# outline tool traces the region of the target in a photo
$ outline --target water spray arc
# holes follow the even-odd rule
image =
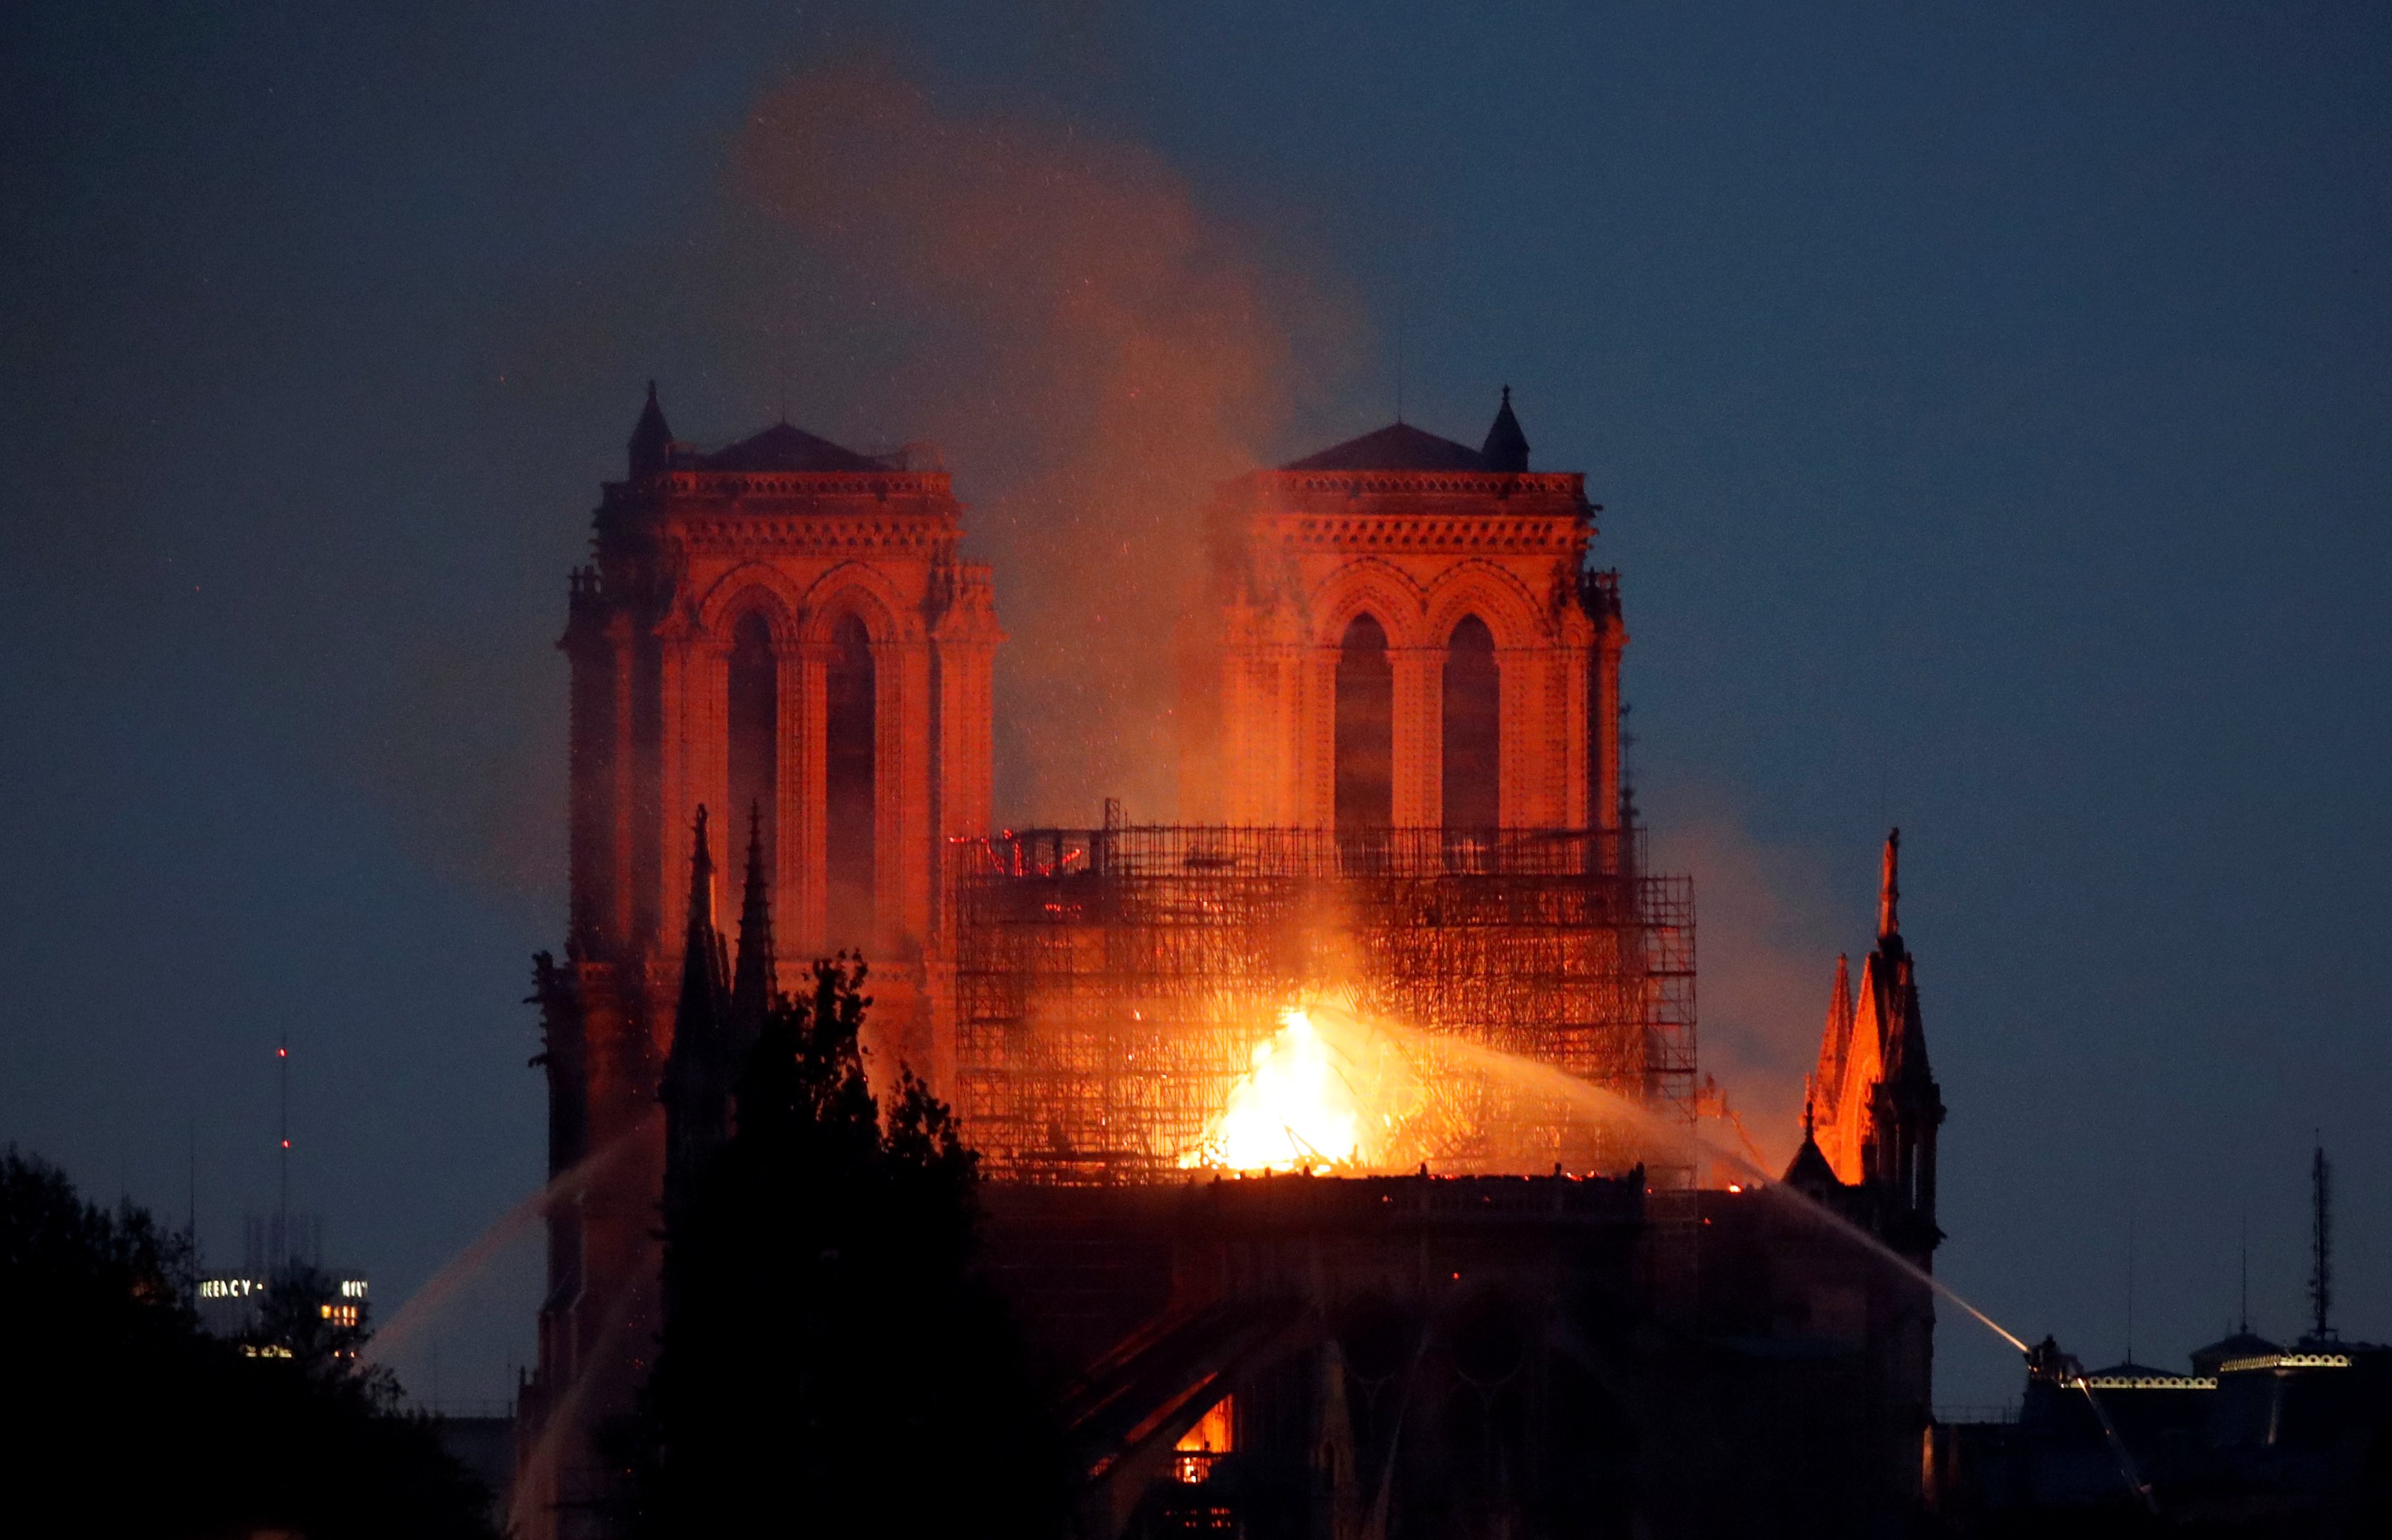
[[[441,1314],[513,1243],[546,1216],[552,1206],[588,1191],[620,1169],[644,1138],[649,1136],[661,1115],[652,1108],[640,1122],[510,1208],[446,1263],[410,1297],[387,1326],[376,1331],[365,1350],[367,1359],[384,1363]]]
[[[1690,1169],[1710,1161],[1736,1172],[1740,1185],[1767,1190],[1952,1303],[2023,1355],[2030,1345],[1941,1279],[1849,1219],[1757,1165],[1744,1154],[1703,1137],[1692,1120],[1675,1118],[1537,1060],[1461,1039],[1431,1034],[1359,1014],[1335,1001],[1315,1000],[1289,1015],[1303,1021],[1307,1043],[1320,1044],[1322,1068],[1362,1065],[1384,1058],[1384,1043],[1397,1044],[1405,1059],[1461,1068],[1541,1100],[1572,1106],[1592,1121],[1635,1131],[1650,1154]],[[1309,1083],[1336,1088],[1354,1099],[1343,1116],[1365,1124],[1399,1121],[1404,1108],[1372,1105],[1351,1074],[1331,1070],[1307,1076]],[[1240,1126],[1245,1136],[1239,1148],[1274,1153],[1293,1148],[1284,1134],[1274,1149],[1273,1131],[1260,1108],[1245,1106]],[[1377,1168],[1391,1171],[1410,1170],[1409,1151],[1397,1150]],[[1337,1169],[1343,1161],[1280,1162],[1277,1169]],[[1280,1105],[1274,1114],[1304,1126],[1309,1110]],[[1197,1159],[1190,1164],[1223,1164]]]

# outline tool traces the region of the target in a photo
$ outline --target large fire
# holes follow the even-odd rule
[[[1181,1168],[1244,1171],[1320,1171],[1354,1174],[1410,1171],[1421,1160],[1440,1159],[1451,1152],[1469,1115],[1430,1092],[1434,1065],[1422,1057],[1427,1040],[1395,1030],[1330,1000],[1315,998],[1278,1012],[1279,1030],[1254,1047],[1249,1068],[1207,1123],[1198,1145],[1178,1157]]]
[[[1277,1012],[1278,1030],[1254,1045],[1247,1068],[1204,1123],[1197,1143],[1176,1157],[1180,1169],[1244,1172],[1314,1172],[1343,1175],[1402,1173],[1419,1169],[1536,1174],[1551,1170],[1621,1170],[1637,1161],[1683,1162],[1692,1158],[1691,1129],[1665,1121],[1625,1097],[1530,1059],[1427,1033],[1367,1015],[1339,997],[1313,995]]]
[[[1370,1117],[1345,1055],[1333,1050],[1304,1008],[1291,1007],[1280,1012],[1280,1031],[1254,1048],[1251,1069],[1207,1128],[1202,1144],[1181,1158],[1182,1167],[1277,1171],[1354,1165],[1362,1148],[1365,1120]]]

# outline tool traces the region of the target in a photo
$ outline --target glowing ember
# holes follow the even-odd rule
[[[1280,1011],[1281,1030],[1254,1049],[1252,1067],[1206,1131],[1202,1145],[1181,1158],[1182,1166],[1280,1171],[1354,1163],[1360,1149],[1364,1111],[1345,1068],[1304,1008]]]

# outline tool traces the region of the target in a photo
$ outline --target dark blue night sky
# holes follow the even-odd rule
[[[1636,785],[1661,854],[1699,882],[1706,1057],[1772,1147],[1787,1145],[1838,950],[1866,950],[1883,827],[1904,827],[1904,912],[1946,1101],[1944,1275],[2010,1326],[2104,1362],[2124,1352],[2131,1229],[2136,1356],[2171,1362],[2229,1322],[2246,1213],[2256,1326],[2298,1328],[2312,1131],[2339,1160],[2345,1331],[2392,1336],[2392,1044],[2387,1043],[2392,498],[2392,36],[2375,6],[818,6],[33,5],[0,38],[0,1134],[179,1217],[193,1147],[202,1240],[223,1261],[273,1196],[274,1043],[293,1044],[294,1191],[390,1310],[539,1180],[543,1129],[526,958],[562,937],[563,583],[651,375],[683,435],[728,440],[778,416],[860,446],[937,439],[994,558],[1008,629],[999,803],[1009,816],[1087,818],[1107,788],[1160,815],[1141,698],[1073,681],[1063,642],[1136,656],[1147,592],[1205,477],[1367,431],[1394,414],[1475,442],[1508,382],[1542,469],[1586,469],[1627,601]],[[449,1397],[499,1396],[530,1338],[532,1257],[517,1247],[400,1364],[425,1394],[435,1339]],[[2014,1364],[1981,1332],[1946,1320],[1943,1400],[2013,1395]],[[1164,473],[1120,480],[1140,445]]]

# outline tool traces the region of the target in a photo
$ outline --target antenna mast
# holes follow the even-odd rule
[[[2131,1212],[2128,1216],[2126,1279],[2126,1360],[2130,1365],[2134,1360],[2133,1337],[2135,1295],[2136,1236],[2134,1217]]]
[[[278,1050],[280,1132],[280,1190],[276,1245],[283,1255],[273,1264],[277,1272],[288,1272],[294,1248],[290,1229],[289,1187],[291,1141],[288,1121],[288,1088],[289,1054],[286,1029]]]
[[[2332,1245],[2331,1214],[2331,1168],[2320,1141],[2314,1149],[2312,1171],[2313,1199],[2313,1268],[2309,1289],[2313,1314],[2314,1337],[2321,1340],[2331,1338],[2330,1313],[2332,1299],[2331,1254]]]

